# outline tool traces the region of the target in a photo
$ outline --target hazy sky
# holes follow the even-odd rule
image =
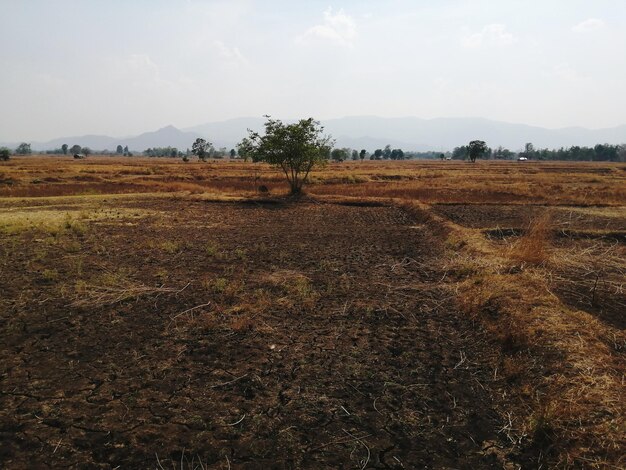
[[[140,0],[74,1],[0,0],[0,141],[37,140],[90,133],[120,136],[134,134],[171,124],[182,127],[236,117],[269,114],[281,118],[313,117],[321,119],[355,115],[438,117],[477,116],[549,127],[578,126],[597,128],[626,124],[626,0],[380,0],[374,1],[214,0]]]

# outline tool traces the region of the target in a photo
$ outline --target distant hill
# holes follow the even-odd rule
[[[38,151],[45,150],[51,150],[59,148],[64,144],[71,146],[76,144],[84,147],[88,147],[94,150],[104,150],[115,151],[117,145],[127,146],[131,151],[140,152],[152,147],[165,147],[169,146],[178,148],[181,150],[191,147],[196,138],[201,137],[197,134],[192,132],[184,132],[172,126],[167,126],[156,131],[143,133],[137,136],[120,138],[98,135],[90,135],[58,138],[47,142],[31,142],[31,148]]]
[[[336,139],[337,146],[364,149],[371,152],[388,144],[395,148],[401,148],[407,151],[446,151],[476,139],[485,140],[490,147],[502,146],[514,151],[523,149],[525,143],[530,142],[537,148],[555,148],[577,146],[592,146],[600,143],[619,144],[626,143],[626,125],[612,128],[594,130],[577,127],[550,129],[478,118],[452,118],[422,119],[414,117],[394,118],[384,118],[372,116],[356,116],[322,121],[326,131]],[[232,148],[247,134],[247,129],[263,131],[265,117],[246,117],[198,125],[181,130],[171,126],[136,136],[121,138],[98,135],[91,135],[59,138],[46,142],[31,142],[32,150],[49,150],[60,148],[62,144],[87,146],[95,150],[115,150],[117,145],[128,146],[131,151],[141,152],[148,148],[172,146],[183,150],[190,147],[197,137],[205,137],[217,148],[223,147]],[[2,144],[14,149],[17,143]]]
[[[595,130],[580,128],[549,129],[521,124],[515,124],[481,118],[452,118],[422,119],[414,117],[394,118],[385,118],[370,116],[357,116],[321,121],[327,131],[334,137],[339,147],[364,148],[370,151],[388,144],[408,150],[449,150],[475,139],[485,140],[489,146],[494,147],[501,145],[512,150],[521,150],[528,141],[540,148],[550,148],[569,147],[574,145],[585,146],[592,146],[599,143],[619,144],[626,143],[626,125],[613,128]],[[197,133],[224,146],[231,147],[246,135],[247,128],[259,131],[263,129],[264,118],[241,118],[204,124],[185,129]]]

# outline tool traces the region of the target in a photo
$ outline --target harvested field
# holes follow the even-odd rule
[[[512,446],[500,429],[504,424],[494,404],[492,373],[499,351],[484,333],[456,310],[451,294],[434,265],[433,240],[399,209],[312,204],[271,206],[203,203],[136,199],[124,209],[140,206],[160,215],[135,225],[93,222],[87,235],[62,237],[53,245],[36,241],[31,234],[19,236],[19,250],[2,253],[5,276],[12,280],[3,303],[2,398],[3,462],[16,467],[34,464],[112,466],[123,462],[131,467],[154,466],[158,454],[161,462],[180,461],[183,452],[210,465],[230,464],[250,468],[311,468],[349,466],[491,466],[515,459],[494,451]],[[46,270],[56,270],[56,280],[44,275]],[[132,240],[131,250],[122,240]]]
[[[286,189],[275,170],[239,162],[188,164],[166,160],[92,158],[78,162],[60,158],[16,158],[0,166],[0,418],[0,467],[7,468],[360,468],[623,468],[625,433],[623,384],[625,370],[624,294],[626,213],[623,165],[541,164],[523,169],[517,163],[371,162],[330,165],[315,175],[307,197],[295,201],[281,197]],[[256,196],[255,184],[270,186],[270,195]]]

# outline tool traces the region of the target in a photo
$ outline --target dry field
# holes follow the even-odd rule
[[[24,157],[0,165],[0,468],[244,468],[248,469],[345,468],[625,468],[626,447],[625,363],[626,341],[626,165],[585,163],[451,162],[351,162],[332,164],[314,173],[307,196],[296,202],[283,197],[288,189],[275,169],[250,163],[221,161],[204,164],[163,159]],[[267,185],[271,195],[257,195],[258,185]]]

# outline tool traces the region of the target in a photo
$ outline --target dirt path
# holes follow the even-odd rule
[[[490,385],[499,351],[477,327],[455,310],[453,296],[437,267],[438,242],[399,208],[310,204],[267,206],[153,200],[128,204],[158,212],[138,222],[93,222],[84,236],[67,239],[81,247],[73,252],[65,243],[42,252],[34,234],[2,235],[2,289],[8,294],[0,305],[0,466],[4,468],[160,468],[185,463],[184,468],[199,468],[198,457],[209,468],[283,469],[298,468],[503,468],[510,443],[495,408]],[[75,286],[76,281],[104,284],[187,287],[179,292],[137,297],[109,305],[71,306],[71,301],[93,299],[93,291]],[[42,280],[42,271],[55,268],[58,278]]]

